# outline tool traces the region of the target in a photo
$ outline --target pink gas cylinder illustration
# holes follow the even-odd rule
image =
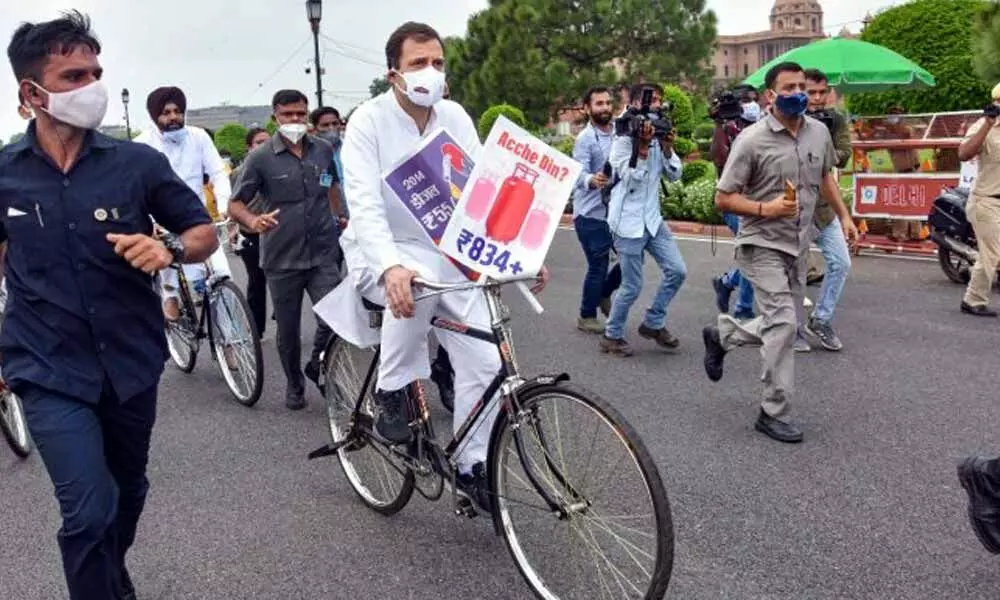
[[[484,172],[482,176],[476,180],[470,193],[469,199],[465,207],[465,213],[471,219],[478,222],[483,220],[486,216],[492,201],[496,193],[496,186],[494,176],[490,173]]]
[[[502,184],[486,221],[486,234],[488,238],[503,243],[508,243],[516,239],[525,222],[534,199],[535,194],[533,186],[539,174],[522,164],[517,164],[513,174],[507,177]]]
[[[537,208],[530,211],[521,234],[520,242],[526,248],[530,250],[535,250],[540,248],[545,239],[550,223],[550,216],[543,210]]]

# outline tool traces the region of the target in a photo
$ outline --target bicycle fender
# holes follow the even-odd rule
[[[527,381],[516,389],[514,394],[519,395],[529,392],[535,388],[546,386],[557,385],[570,381],[570,375],[564,372],[557,374],[539,375]],[[501,413],[494,423],[488,448],[488,456],[494,456],[497,451],[501,431],[507,418],[506,411],[501,410]],[[495,535],[500,536],[502,526],[499,515],[495,505],[491,507],[492,519]],[[490,483],[494,480],[494,476],[492,472],[488,474]],[[494,489],[491,497],[495,498],[496,490]]]

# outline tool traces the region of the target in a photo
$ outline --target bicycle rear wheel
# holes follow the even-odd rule
[[[376,417],[374,395],[375,377],[365,386],[368,370],[374,367],[374,350],[358,348],[338,337],[333,337],[324,356],[324,378],[330,434],[334,443],[339,443],[353,437],[353,441],[339,449],[338,456],[341,466],[351,486],[366,506],[385,515],[391,515],[402,509],[409,501],[414,491],[415,474],[385,446],[368,435]],[[363,392],[365,398],[356,424],[353,419],[355,407]]]
[[[636,432],[613,407],[598,397],[564,384],[532,386],[518,394],[521,413],[502,412],[491,441],[489,478],[496,495],[496,516],[509,551],[523,576],[537,596],[547,600],[623,598],[658,600],[666,593],[673,565],[673,527],[668,498],[656,466]]]
[[[20,399],[8,389],[0,393],[0,431],[10,447],[18,457],[25,458],[30,454],[32,445],[22,405]]]
[[[229,279],[216,284],[211,295],[210,305],[212,309],[213,347],[220,370],[229,390],[236,400],[245,406],[252,407],[260,398],[263,385],[263,361],[261,344],[255,323],[250,316],[249,306],[241,290]]]

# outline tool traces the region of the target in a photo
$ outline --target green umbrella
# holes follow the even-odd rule
[[[771,67],[782,62],[796,62],[806,69],[815,68],[824,72],[829,79],[830,86],[836,88],[840,94],[883,91],[891,88],[933,86],[937,84],[933,75],[912,61],[885,47],[853,39],[836,37],[816,41],[791,50],[770,61],[746,79],[744,83],[759,89],[765,86],[765,75]]]

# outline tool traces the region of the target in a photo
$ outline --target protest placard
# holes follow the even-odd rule
[[[546,144],[501,115],[493,126],[480,156],[467,180],[458,203],[438,245],[445,254],[469,268],[499,280],[540,271],[570,194],[582,168],[578,162]]]

